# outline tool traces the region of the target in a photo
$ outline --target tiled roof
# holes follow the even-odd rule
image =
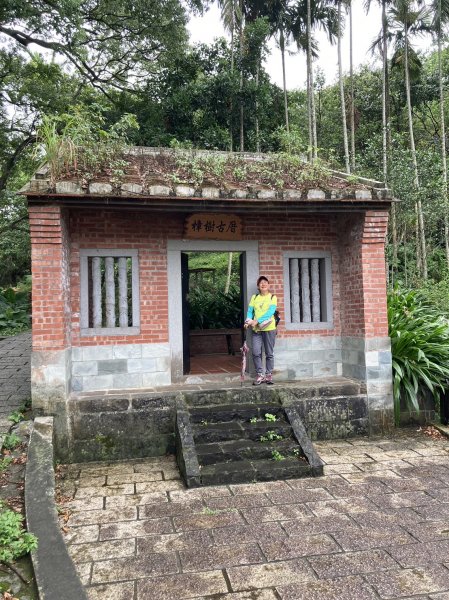
[[[269,155],[245,153],[241,154],[207,151],[176,151],[160,148],[134,147],[128,151],[126,157],[127,165],[124,176],[118,182],[104,172],[87,181],[81,172],[71,172],[56,182],[51,180],[49,169],[45,166],[36,172],[33,178],[20,192],[28,197],[31,202],[33,198],[72,199],[71,203],[77,200],[85,204],[101,204],[107,199],[110,204],[124,204],[124,199],[133,204],[149,204],[153,199],[167,204],[174,203],[202,204],[206,201],[211,204],[241,205],[260,204],[278,205],[307,204],[390,204],[392,200],[390,191],[380,182],[328,170],[324,181],[302,181],[297,185],[287,178],[281,187],[256,176],[273,157]],[[246,166],[251,165],[250,174],[247,180],[236,181],[235,177],[216,177],[205,172],[201,181],[175,176],[179,171],[177,160],[179,156],[207,161],[216,156],[224,161],[243,160]],[[282,158],[277,157],[278,165],[282,165]]]

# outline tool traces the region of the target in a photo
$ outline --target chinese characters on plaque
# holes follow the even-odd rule
[[[241,218],[235,215],[207,213],[197,213],[186,218],[184,229],[184,237],[191,239],[237,240],[242,240],[242,227]]]

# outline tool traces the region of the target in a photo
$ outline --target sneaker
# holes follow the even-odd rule
[[[258,386],[265,382],[265,377],[261,374],[260,373],[254,381],[253,380],[253,385]]]
[[[266,373],[265,379],[265,383],[268,385],[272,385],[274,384],[273,380],[272,375],[271,373],[267,374]]]

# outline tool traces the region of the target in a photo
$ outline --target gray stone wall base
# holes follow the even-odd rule
[[[322,336],[316,335],[311,337],[293,338],[277,338],[275,348],[275,372],[276,380],[281,381],[341,376],[342,372],[342,365],[341,342],[340,337]]]
[[[171,385],[170,352],[170,347],[168,343],[156,343],[154,344],[141,344],[107,345],[76,347],[72,348],[71,358],[72,364],[72,378],[71,391],[78,393],[149,388]]]
[[[359,435],[367,435],[369,431],[369,416],[368,403],[366,395],[329,396],[301,397],[301,389],[290,388],[281,399],[284,406],[294,406],[312,440],[320,440],[353,437]]]
[[[67,349],[58,351],[33,351],[31,355],[31,388],[33,409],[40,410],[47,414],[54,412],[57,404],[64,403],[70,392],[71,376],[71,351]]]
[[[364,381],[366,386],[369,426],[369,434],[376,434],[390,431],[394,426],[394,410],[392,376],[391,344],[389,337],[375,338],[364,338],[342,337],[341,343],[343,367],[342,372],[344,376]]]
[[[25,499],[27,526],[29,531],[38,537],[38,548],[32,552],[32,558],[35,576],[40,598],[44,600],[87,600],[87,596],[79,579],[74,565],[69,555],[61,533],[57,515],[55,500],[55,483],[53,463],[54,459],[52,439],[53,427],[53,420],[50,416],[45,418],[36,418],[28,449],[25,483]]]
[[[58,457],[67,457],[72,462],[80,462],[96,460],[114,460],[162,455],[174,452],[175,410],[177,399],[177,394],[161,395],[155,393],[142,396],[125,395],[121,397],[106,396],[83,399],[71,399],[67,405],[68,425],[71,435],[66,446],[63,438],[57,446]]]

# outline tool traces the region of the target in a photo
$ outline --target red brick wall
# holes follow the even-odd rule
[[[31,207],[30,211],[31,234],[33,245],[33,337],[35,349],[60,349],[70,343],[74,346],[88,345],[168,342],[168,293],[166,243],[167,239],[182,239],[184,215],[72,209],[68,223],[70,243],[70,283],[67,279],[66,256],[63,249],[64,235],[63,215],[58,207]],[[386,335],[385,281],[383,243],[386,225],[386,213],[369,212],[366,216],[356,215],[349,218],[333,215],[277,215],[268,217],[242,214],[245,240],[259,240],[260,271],[270,279],[273,292],[277,294],[281,316],[285,315],[283,296],[283,253],[289,251],[321,250],[331,252],[332,259],[334,327],[330,330],[320,330],[318,335]],[[121,248],[139,250],[141,328],[138,336],[109,336],[81,337],[79,331],[80,309],[79,250],[83,248]],[[317,335],[316,331],[284,331],[282,320],[278,335],[287,337]],[[71,327],[68,327],[68,289],[72,314]],[[344,301],[340,307],[340,287]]]
[[[166,217],[162,215],[136,212],[131,213],[107,211],[72,211],[70,220],[71,242],[71,299],[73,315],[72,321],[74,346],[141,343],[161,343],[168,342],[168,292],[166,242],[168,238],[179,239],[182,235],[184,221],[182,216],[172,215]],[[140,334],[133,336],[105,336],[81,337],[79,332],[80,310],[79,270],[80,266],[79,250],[88,248],[111,249],[117,248],[136,249],[139,253],[140,281]]]
[[[388,335],[388,329],[386,299],[386,280],[384,246],[388,220],[388,213],[384,211],[368,211],[364,214],[353,215],[349,217],[343,216],[339,217],[340,243],[340,259],[341,285],[344,292],[344,301],[341,308],[342,335],[346,336],[367,337],[383,337]]]
[[[59,350],[70,346],[70,314],[69,291],[68,256],[69,248],[66,224],[66,215],[60,207],[50,206],[41,207],[31,206],[29,210],[30,226],[33,291],[32,298],[33,330],[33,350]]]
[[[335,218],[330,215],[277,215],[269,218],[262,216],[258,218],[249,217],[244,222],[245,239],[259,240],[259,247],[260,273],[266,275],[270,281],[271,290],[277,295],[278,305],[282,318],[278,333],[280,337],[301,337],[317,334],[316,330],[286,331],[283,326],[283,319],[285,318],[283,270],[284,252],[317,250],[330,252],[332,257],[332,266],[334,327],[328,330],[324,329],[319,331],[320,336],[333,335],[340,335],[340,285],[339,268],[338,239]]]

